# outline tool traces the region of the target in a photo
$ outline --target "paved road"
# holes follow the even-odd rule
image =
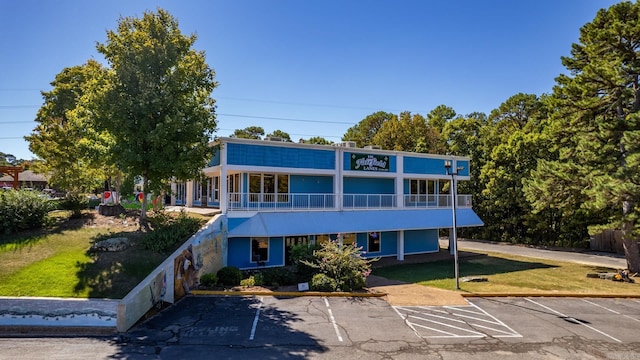
[[[410,307],[393,307],[381,299],[324,298],[320,297],[296,298],[254,297],[187,297],[174,306],[134,328],[124,336],[108,338],[78,338],[0,339],[0,359],[191,359],[380,359],[493,359],[497,356],[504,359],[640,359],[640,299],[475,298],[466,306]]]
[[[501,243],[493,243],[458,239],[458,248],[483,252],[493,252],[510,254],[542,259],[572,262],[601,267],[616,269],[627,269],[625,257],[615,254],[602,252],[576,252],[557,250],[545,249]],[[448,248],[448,240],[440,240],[441,247]]]

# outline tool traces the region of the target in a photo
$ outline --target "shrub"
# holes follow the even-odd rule
[[[64,210],[68,210],[72,211],[71,218],[80,218],[82,214],[82,210],[88,208],[89,203],[89,199],[84,195],[79,193],[72,192],[67,194],[65,198],[62,202],[61,205]]]
[[[296,272],[302,280],[307,281],[311,279],[318,271],[315,267],[310,266],[305,262],[314,262],[315,257],[314,252],[320,249],[320,245],[314,244],[297,244],[292,247],[290,251],[291,260],[294,265],[296,269]]]
[[[255,281],[254,276],[250,276],[249,278],[243,279],[240,281],[240,285],[243,286],[247,287],[251,287],[255,286]]]
[[[312,277],[310,286],[311,290],[318,291],[325,291],[330,292],[338,290],[338,284],[336,280],[322,273],[318,273]]]
[[[147,249],[154,251],[165,253],[173,250],[179,244],[183,242],[199,230],[202,224],[202,220],[197,218],[189,217],[185,213],[181,213],[177,218],[172,218],[164,214],[158,214],[150,221],[154,230],[146,234],[142,240],[142,245]]]
[[[286,268],[279,267],[265,269],[262,273],[265,285],[270,286],[291,285],[295,283],[295,276],[291,271]]]
[[[242,278],[242,273],[239,268],[232,266],[227,266],[220,269],[217,273],[218,280],[221,284],[229,286],[235,286],[240,285]]]
[[[37,192],[25,190],[12,191],[0,191],[0,232],[9,233],[30,229],[42,227],[46,221],[47,213],[51,210],[51,205],[47,199],[40,196]]]
[[[351,244],[341,246],[337,243],[332,241],[327,241],[322,244],[320,249],[316,251],[313,261],[300,261],[315,269],[320,273],[336,281],[337,284],[336,289],[344,291],[349,291],[362,289],[365,286],[366,278],[371,272],[371,262],[378,260],[376,259],[367,259],[362,256],[361,248],[357,248]]]
[[[200,284],[207,287],[214,287],[218,282],[218,278],[216,274],[214,273],[209,273],[202,275],[199,280]]]

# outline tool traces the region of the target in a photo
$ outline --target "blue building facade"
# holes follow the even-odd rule
[[[402,261],[407,254],[419,254],[439,251],[439,229],[452,229],[452,211],[453,197],[449,191],[453,176],[448,174],[444,161],[449,161],[457,171],[456,180],[469,180],[470,158],[382,150],[373,148],[357,148],[349,142],[329,146],[289,143],[280,141],[221,138],[213,144],[218,150],[203,172],[207,180],[174,184],[173,204],[216,209],[227,218],[228,228],[225,264],[245,269],[289,265],[289,250],[294,245],[336,240],[361,246],[367,257],[395,256]],[[457,227],[482,226],[482,222],[471,208],[471,195],[456,195]]]

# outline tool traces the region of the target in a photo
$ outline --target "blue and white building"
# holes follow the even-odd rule
[[[224,241],[223,265],[230,265],[245,269],[260,267],[283,266],[289,264],[289,250],[293,245],[339,239],[344,243],[355,243],[362,247],[368,257],[394,257],[403,261],[405,255],[439,252],[439,229],[452,229],[452,196],[448,191],[452,176],[447,173],[444,161],[450,161],[453,169],[458,169],[456,180],[469,180],[470,158],[381,150],[374,147],[357,148],[352,141],[329,146],[282,142],[277,139],[255,140],[232,138],[221,138],[212,144],[219,150],[203,172],[207,180],[174,184],[174,195],[171,201],[176,205],[213,208],[219,211],[228,228]],[[463,194],[456,197],[456,222],[458,227],[483,226],[482,222],[472,209],[472,196]]]

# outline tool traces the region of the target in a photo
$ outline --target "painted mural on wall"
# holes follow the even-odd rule
[[[223,240],[227,233],[226,224],[223,220],[213,224],[197,235],[193,242],[174,259],[174,296],[176,300],[190,293],[190,291],[198,286],[200,277],[207,273],[215,272],[223,267]]]
[[[154,280],[150,282],[149,287],[150,296],[149,300],[150,300],[152,306],[160,306],[164,302],[164,298],[166,294],[167,288],[167,277],[165,271],[161,271],[154,279]]]

